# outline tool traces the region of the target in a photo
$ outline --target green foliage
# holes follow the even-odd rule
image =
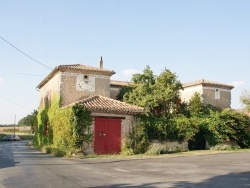
[[[245,148],[250,146],[250,121],[248,116],[242,113],[234,111],[229,109],[225,109],[220,113],[213,113],[209,119],[207,139],[210,145],[216,145],[216,144],[231,140],[232,141],[237,141],[240,147]]]
[[[60,101],[59,97],[54,97],[50,103],[40,108],[38,112],[38,124],[36,130],[34,144],[40,147],[47,146],[55,148],[68,154],[72,153],[82,147],[84,141],[88,143],[92,140],[92,135],[90,132],[90,127],[92,123],[92,119],[89,112],[83,107],[78,105],[75,105],[62,108],[60,106]]]
[[[210,148],[210,150],[219,150],[217,151],[231,150],[240,149],[240,147],[238,146],[227,144],[217,144],[219,145],[215,145],[215,146]]]
[[[151,155],[168,154],[170,153],[183,152],[188,150],[184,148],[177,145],[171,146],[167,143],[165,142],[161,142],[163,143],[151,143],[146,153],[147,154]]]
[[[133,154],[146,153],[144,152],[148,149],[149,143],[146,132],[145,126],[142,124],[136,123],[138,124],[133,125],[133,126],[126,137],[124,147],[122,153],[125,154]]]
[[[160,116],[168,116],[173,113],[176,112],[179,107],[180,103],[179,98],[179,91],[182,87],[181,83],[177,80],[177,76],[169,70],[165,69],[158,77],[153,75],[153,73],[147,65],[142,74],[138,74],[134,75],[132,79],[133,83],[130,87],[130,90],[127,90],[124,95],[123,98],[124,101],[129,103],[143,107],[148,115],[154,115],[156,114]]]
[[[188,105],[188,109],[191,116],[196,117],[202,117],[209,116],[210,114],[210,113],[218,111],[218,112],[221,111],[220,109],[211,105],[207,104],[207,105],[202,103],[201,96],[200,94],[196,92],[192,97],[189,102]]]
[[[200,94],[196,92],[192,97],[189,102],[188,106],[190,111],[191,116],[200,116],[204,114],[204,110],[203,105],[202,103]]]
[[[125,86],[121,88],[118,93],[116,97],[117,100],[122,101],[123,101],[123,96],[127,93],[131,92],[133,88],[131,87],[133,86]]]
[[[168,150],[167,146],[161,143],[151,143],[147,151],[146,150],[146,154],[152,155],[156,155],[168,153],[166,151]]]
[[[70,121],[73,127],[73,134],[75,138],[75,147],[77,148],[81,148],[82,150],[83,142],[90,143],[92,139],[93,135],[91,132],[90,128],[92,123],[92,118],[89,111],[83,106],[77,105],[77,104],[72,107],[73,117],[72,115]]]
[[[19,119],[18,126],[31,126],[32,133],[36,132],[35,131],[35,127],[36,128],[38,122],[37,121],[37,116],[38,112],[39,111],[35,110],[33,112],[20,120]]]
[[[241,102],[245,107],[248,112],[250,112],[250,93],[246,91],[241,95],[240,100]]]
[[[43,146],[41,149],[42,151],[48,154],[51,154],[56,157],[61,157],[65,156],[66,152],[65,154],[65,151],[59,149],[54,147],[55,146],[49,145],[45,145],[47,146]]]
[[[193,138],[199,131],[200,127],[200,123],[198,119],[194,118],[188,118],[184,116],[179,116],[174,119],[175,121],[175,126],[177,130],[178,141],[179,139],[180,141],[193,139]]]
[[[168,116],[171,114],[177,113],[179,109],[180,105],[180,98],[179,93],[182,88],[182,84],[177,80],[177,76],[169,70],[167,69],[166,69],[157,77],[155,87],[153,92],[155,105],[156,107],[160,108],[160,112],[161,116]]]

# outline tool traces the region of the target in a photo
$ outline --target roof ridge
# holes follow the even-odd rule
[[[127,103],[117,100],[107,97],[100,95],[96,95],[89,97],[76,102],[77,103],[84,106],[91,111],[100,112],[112,113],[127,114],[135,114],[142,113],[144,112],[144,108],[131,104]]]
[[[233,85],[221,83],[209,80],[203,79],[199,79],[201,80],[197,80],[189,82],[183,83],[183,87],[187,87],[197,85],[205,83],[204,84],[218,85],[231,88],[231,89],[235,87]]]

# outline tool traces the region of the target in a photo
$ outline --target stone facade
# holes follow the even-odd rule
[[[231,104],[231,91],[233,88],[233,86],[204,80],[201,80],[197,81],[183,84],[183,86],[184,90],[180,91],[182,101],[189,102],[196,92],[200,94],[201,95],[201,99],[204,104],[209,104],[222,109],[225,108],[230,108]]]
[[[202,79],[204,80],[193,81],[195,82],[184,83],[183,86],[184,89],[180,91],[181,99],[182,101],[189,102],[189,101],[193,96],[196,92],[200,94],[202,98],[201,99],[204,104],[209,104],[219,108],[230,108],[231,104],[231,91],[233,88],[233,86],[225,84],[210,81]],[[121,88],[130,84],[130,82],[112,81],[111,80],[110,87],[111,92],[110,94],[111,98],[115,99]]]
[[[58,94],[61,98],[62,106],[65,106],[80,100],[86,98],[97,95],[100,95],[106,97],[110,97],[110,78],[115,72],[111,70],[104,70],[104,69],[81,65],[77,64],[78,65],[62,65],[55,68],[37,87],[40,91],[41,105],[45,100],[50,100],[53,94]]]
[[[92,130],[95,134],[95,117],[101,117],[106,118],[103,120],[105,124],[105,119],[121,119],[121,144],[125,143],[124,142],[125,136],[134,122],[134,115],[144,113],[144,109],[140,107],[133,105],[128,104],[117,100],[114,100],[120,88],[113,94],[111,87],[110,78],[115,72],[110,70],[105,70],[104,71],[102,61],[99,68],[76,64],[77,65],[61,65],[55,68],[37,87],[40,91],[41,105],[47,104],[51,100],[54,94],[60,96],[61,102],[61,107],[63,107],[77,103],[86,107],[90,111],[93,118]],[[94,150],[95,139],[91,144],[84,143],[83,147],[87,153],[92,153]],[[101,126],[97,126],[103,128],[102,123]],[[106,142],[112,143],[112,138],[111,141]],[[112,98],[109,97],[112,95]]]
[[[110,82],[109,77],[105,76],[98,76],[86,74],[74,74],[66,72],[62,74],[61,81],[60,94],[62,101],[62,106],[67,105],[83,99],[86,98],[97,95],[101,95],[106,97],[110,97]],[[87,91],[78,90],[76,86],[77,86],[77,76],[79,76],[80,75],[84,75],[90,77],[92,77],[95,81],[94,87],[93,90],[89,91],[85,90]]]

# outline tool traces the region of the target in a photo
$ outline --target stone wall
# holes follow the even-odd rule
[[[230,108],[231,104],[231,94],[230,90],[221,89],[217,89],[218,91],[214,88],[204,88],[203,93],[203,100],[204,104],[209,104],[217,107],[222,109],[225,108]],[[216,92],[219,92],[219,96],[216,100],[215,93]]]
[[[63,72],[61,85],[60,90],[62,91],[60,91],[62,99],[62,106],[64,106],[75,102],[92,96],[97,95],[101,95],[107,97],[111,96],[110,95],[110,81],[109,77],[104,77],[106,76],[100,77],[101,76],[90,75],[95,78],[95,83],[93,91],[85,91],[77,90],[76,86],[77,82],[77,75],[79,74],[75,74],[69,73],[70,74],[64,73]]]
[[[218,87],[217,88],[208,86],[204,87],[202,85],[198,85],[196,86],[195,86],[184,88],[184,90],[180,91],[180,93],[182,101],[189,102],[192,97],[194,96],[195,92],[199,93],[201,95],[201,99],[204,104],[209,104],[219,108],[230,108],[231,104],[231,90]]]
[[[45,104],[46,99],[47,100],[50,101],[52,99],[53,95],[54,94],[55,94],[59,95],[60,91],[61,77],[61,73],[57,73],[54,77],[47,82],[41,89],[40,87],[40,106]]]

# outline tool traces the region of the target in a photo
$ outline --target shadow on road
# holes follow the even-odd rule
[[[168,185],[167,182],[161,182],[147,183],[139,185],[120,184],[116,184],[107,186],[93,187],[92,188],[119,188],[130,188],[134,187],[143,188],[149,188],[166,187],[170,187],[174,188],[181,187],[191,187],[189,188],[200,187],[204,188],[219,187],[225,188],[232,187],[239,187],[243,188],[246,187],[250,187],[250,172],[243,172],[241,173],[231,173],[224,175],[216,176],[212,178],[205,180],[201,182],[191,182],[183,181],[171,184]]]
[[[0,169],[4,168],[13,167],[17,164],[20,162],[15,162],[13,156],[13,152],[11,146],[12,146],[12,142],[3,142],[2,144],[1,142],[0,149]]]

